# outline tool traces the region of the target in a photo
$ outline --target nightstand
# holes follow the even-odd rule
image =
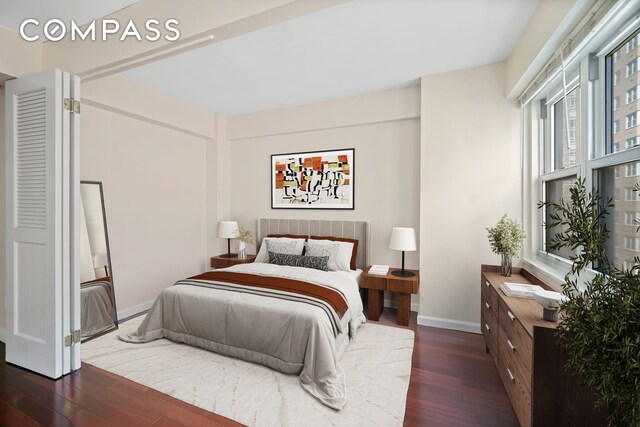
[[[419,287],[419,270],[405,270],[415,273],[415,276],[409,277],[402,277],[391,275],[392,271],[401,270],[398,268],[390,268],[386,275],[372,275],[368,273],[370,268],[369,266],[363,273],[361,279],[361,287],[367,289],[368,301],[367,318],[376,321],[380,318],[383,309],[384,291],[396,293],[398,310],[397,313],[397,324],[404,326],[409,326],[411,298],[411,294],[417,294]]]
[[[210,258],[210,264],[213,269],[229,267],[237,264],[252,263],[255,259],[257,255],[247,255],[245,259],[239,259],[236,253],[232,253],[231,256],[224,254],[218,256],[214,256]]]

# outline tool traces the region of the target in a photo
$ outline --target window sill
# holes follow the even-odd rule
[[[562,285],[564,282],[564,277],[569,268],[562,264],[565,263],[557,259],[556,265],[541,260],[539,256],[534,256],[523,260],[523,265],[525,269],[541,279],[555,291],[562,292]]]
[[[553,289],[562,293],[562,286],[565,281],[565,276],[569,273],[571,266],[571,262],[542,252],[529,258],[523,259],[523,264],[526,269],[541,279]],[[586,282],[592,280],[598,273],[593,270],[586,270],[581,273],[578,283],[578,289],[582,292],[586,287]]]

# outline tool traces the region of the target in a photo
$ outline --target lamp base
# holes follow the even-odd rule
[[[415,273],[408,271],[404,270],[396,270],[391,272],[392,275],[400,277],[414,277],[415,275]]]

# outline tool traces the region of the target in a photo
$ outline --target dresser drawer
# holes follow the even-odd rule
[[[500,326],[504,332],[504,336],[500,338],[500,345],[504,344],[505,348],[509,353],[518,362],[522,365],[530,377],[532,370],[533,338],[527,332],[522,325],[519,319],[514,314],[502,299],[500,299],[500,306],[498,312]]]
[[[493,309],[494,307],[496,314],[498,310],[498,303],[499,297],[497,293],[498,291],[487,279],[484,275],[482,275],[481,288],[481,294],[486,300]]]
[[[525,371],[523,366],[515,357],[505,342],[504,338],[506,334],[503,328],[500,325],[498,336],[499,343],[498,344],[499,355],[498,366],[499,373],[521,426],[526,427],[531,426],[532,420],[532,415],[531,411],[532,405],[531,397],[532,393],[531,382],[531,374]]]
[[[407,293],[418,293],[418,282],[415,280],[410,280],[412,281],[401,279],[396,279],[390,276],[388,280],[388,287],[389,285],[388,291],[394,292]]]
[[[481,308],[481,328],[487,347],[495,362],[497,363],[498,355],[498,324],[497,315],[493,312],[486,309],[483,300],[483,305]]]
[[[386,284],[387,280],[386,276],[374,277],[375,276],[364,275],[361,285],[362,288],[380,290],[386,290]]]

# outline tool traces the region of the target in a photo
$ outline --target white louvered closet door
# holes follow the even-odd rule
[[[64,108],[64,99],[69,98],[71,82],[68,74],[58,70],[51,70],[6,82],[5,92],[6,114],[6,264],[6,361],[52,378],[57,378],[79,367],[73,359],[79,359],[79,344],[65,345],[65,336],[72,336],[71,331],[79,328],[78,286],[70,286],[79,279],[75,259],[77,251],[75,218],[77,213],[78,189],[78,145],[77,130],[70,112]]]

